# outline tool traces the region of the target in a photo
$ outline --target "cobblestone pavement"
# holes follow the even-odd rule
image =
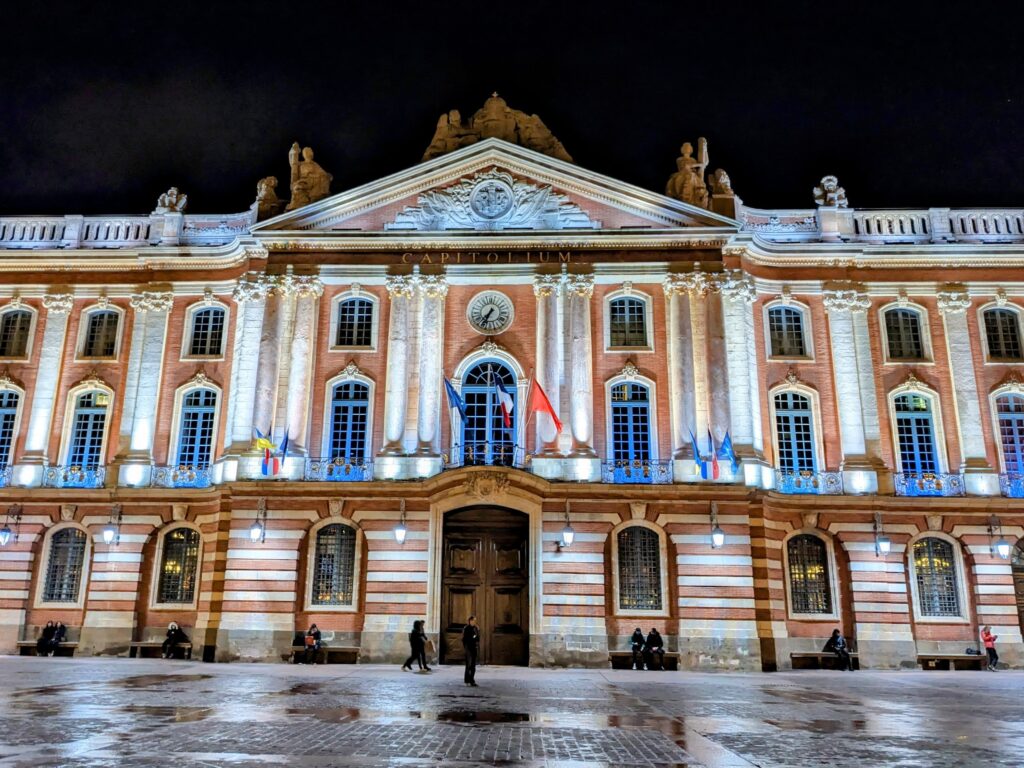
[[[993,767],[1024,765],[1024,715],[1019,704],[1024,673],[928,672],[808,672],[765,674],[712,674],[480,668],[478,689],[464,687],[459,668],[440,668],[431,674],[403,673],[390,666],[209,665],[198,662],[114,659],[0,658],[0,766],[174,766],[264,766],[290,764],[307,768],[448,765],[466,768],[483,765],[572,768],[587,766],[681,766],[713,768],[816,766]]]

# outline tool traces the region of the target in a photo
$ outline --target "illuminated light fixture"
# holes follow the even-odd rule
[[[257,506],[256,519],[250,527],[249,532],[250,540],[254,543],[265,543],[266,531],[267,509],[265,499],[261,498],[257,502]]]
[[[17,543],[20,527],[22,510],[21,505],[13,505],[7,509],[4,527],[0,531],[0,547],[4,547],[11,543]],[[10,524],[12,516],[14,520],[14,530],[12,531]]]
[[[711,502],[711,545],[712,549],[718,549],[725,545],[726,536],[724,530],[718,525],[717,508],[716,502]]]
[[[1001,535],[1001,524],[997,516],[991,515],[989,523],[990,549],[991,554],[996,555],[1002,559],[1009,559],[1012,547],[1008,541]]]
[[[882,524],[881,513],[876,512],[874,516],[874,524],[873,528],[874,532],[875,551],[876,557],[889,554],[891,550],[891,540],[886,536],[882,535],[883,529]]]
[[[116,504],[112,506],[108,523],[102,530],[102,535],[104,543],[109,546],[116,546],[119,544],[121,523],[122,519],[122,508],[120,504]]]
[[[570,503],[568,499],[566,499],[565,510],[565,525],[561,533],[560,548],[568,548],[573,544],[575,536],[575,532],[570,523]]]
[[[408,532],[406,524],[405,500],[403,498],[400,502],[400,520],[393,530],[394,536],[397,543],[404,544]]]

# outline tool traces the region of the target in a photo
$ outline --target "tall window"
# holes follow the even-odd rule
[[[774,396],[776,431],[776,441],[778,448],[778,469],[784,473],[815,472],[815,460],[812,404],[810,398],[795,392],[780,392]]]
[[[11,461],[14,438],[14,430],[20,398],[19,394],[13,391],[7,390],[0,392],[0,469],[6,468]]]
[[[217,307],[210,307],[195,311],[192,315],[192,330],[189,348],[189,355],[199,357],[218,357],[222,355],[226,314],[224,309]]]
[[[896,428],[899,450],[901,472],[911,474],[933,474],[939,471],[934,432],[932,405],[930,398],[915,394],[906,394],[895,397],[894,406],[896,417]]]
[[[960,601],[957,580],[955,557],[952,544],[943,539],[930,537],[921,539],[914,543],[912,551],[920,614],[927,617],[960,617]]]
[[[53,534],[50,541],[49,556],[42,598],[42,602],[77,602],[79,598],[87,539],[87,534],[79,529],[68,527],[60,530]]]
[[[82,356],[92,358],[107,358],[115,356],[120,316],[117,312],[110,310],[101,310],[88,313],[86,320],[87,324],[83,347]]]
[[[773,306],[768,311],[768,319],[771,355],[775,357],[803,357],[807,356],[804,327],[804,315],[802,311],[791,307],[781,306]]]
[[[109,397],[107,393],[99,391],[91,391],[78,395],[73,416],[67,460],[67,465],[84,469],[94,469],[103,464],[102,450]]]
[[[490,464],[510,466],[514,463],[516,381],[512,371],[501,362],[486,362],[478,365],[466,373],[462,390],[462,397],[466,407],[467,417],[463,425],[463,460],[465,464]],[[512,399],[513,407],[507,427],[499,396],[498,381]]]
[[[217,400],[217,392],[211,389],[197,389],[188,392],[182,400],[177,458],[177,465],[198,468],[206,468],[210,464],[213,440]]]
[[[829,614],[833,612],[826,543],[816,535],[802,534],[789,539],[787,546],[787,554],[790,583],[790,592],[792,612],[803,614]]]
[[[633,525],[620,530],[617,537],[619,576],[619,610],[660,611],[662,607],[662,580],[659,535],[647,527]]]
[[[648,465],[651,457],[650,434],[650,405],[648,388],[644,385],[632,383],[620,383],[611,387],[611,438],[614,475],[617,482],[641,482],[645,480],[644,473],[633,470]],[[647,472],[646,479],[650,479],[651,475]]]
[[[1019,395],[1007,394],[996,397],[996,405],[1001,445],[1004,459],[1004,471],[1009,474],[1024,474],[1024,397]]]
[[[894,309],[886,310],[884,316],[889,358],[896,360],[918,360],[925,358],[923,339],[921,329],[921,316],[917,311],[910,309]]]
[[[32,319],[32,313],[26,310],[11,310],[0,315],[0,357],[22,358],[26,356]]]
[[[988,309],[983,314],[989,357],[994,359],[1017,360],[1022,359],[1022,352],[1018,316],[1017,312],[1007,309]]]
[[[350,526],[342,524],[331,524],[320,529],[317,534],[313,564],[312,605],[353,605],[356,531]]]
[[[609,346],[614,348],[619,347],[648,347],[646,321],[646,304],[642,299],[625,297],[612,300],[609,304]]]
[[[163,538],[163,550],[159,575],[157,603],[190,604],[195,596],[200,540],[199,531],[186,527],[178,527],[167,533]]]
[[[369,413],[369,386],[352,380],[338,384],[334,387],[331,405],[330,426],[329,459],[342,459],[349,463],[361,465],[366,455],[368,417]]]
[[[342,347],[372,347],[373,312],[374,306],[372,300],[359,298],[345,299],[339,303],[337,314],[337,327],[335,341],[335,346]]]

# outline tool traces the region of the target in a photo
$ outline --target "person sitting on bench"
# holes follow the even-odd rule
[[[664,670],[664,658],[665,652],[663,639],[657,629],[652,628],[646,639],[645,643],[644,654],[648,670]]]
[[[178,645],[190,642],[187,636],[180,628],[177,623],[172,621],[169,625],[166,637],[162,644],[162,657],[166,659],[173,658]]]
[[[637,670],[644,670],[644,665],[643,651],[644,649],[645,639],[641,628],[637,626],[631,638],[631,644],[633,668]]]
[[[315,664],[321,647],[321,632],[315,623],[311,625],[304,638],[305,656],[304,660],[306,664]]]
[[[51,650],[51,644],[55,631],[55,625],[53,621],[48,621],[42,630],[37,642],[37,655],[41,656],[45,656],[49,654]]]
[[[823,648],[823,652],[831,652],[835,654],[837,659],[837,666],[839,671],[853,671],[852,663],[847,642],[838,628],[833,630],[833,633]]]

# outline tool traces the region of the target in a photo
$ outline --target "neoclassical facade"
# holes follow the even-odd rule
[[[190,214],[175,189],[149,215],[0,217],[0,651],[10,652],[51,619],[66,623],[81,655],[127,655],[130,642],[159,636],[171,619],[185,627],[205,660],[286,658],[294,632],[316,622],[332,644],[360,646],[363,661],[399,661],[412,620],[423,618],[446,663],[460,660],[457,634],[469,612],[482,618],[485,662],[538,665],[604,665],[636,627],[657,627],[688,669],[788,668],[791,653],[818,649],[835,626],[854,641],[864,667],[915,666],[919,653],[962,652],[991,624],[1006,664],[1024,665],[1020,608],[1024,603],[1024,377],[1024,211],[972,209],[866,210],[851,208],[835,179],[826,176],[810,209],[769,210],[744,205],[721,170],[706,179],[707,145],[685,146],[665,196],[579,168],[539,120],[492,100],[472,118],[444,117],[422,163],[359,188],[327,194],[331,177],[295,145],[288,206],[265,178],[253,207],[235,215]],[[535,407],[538,385],[561,423]]]

